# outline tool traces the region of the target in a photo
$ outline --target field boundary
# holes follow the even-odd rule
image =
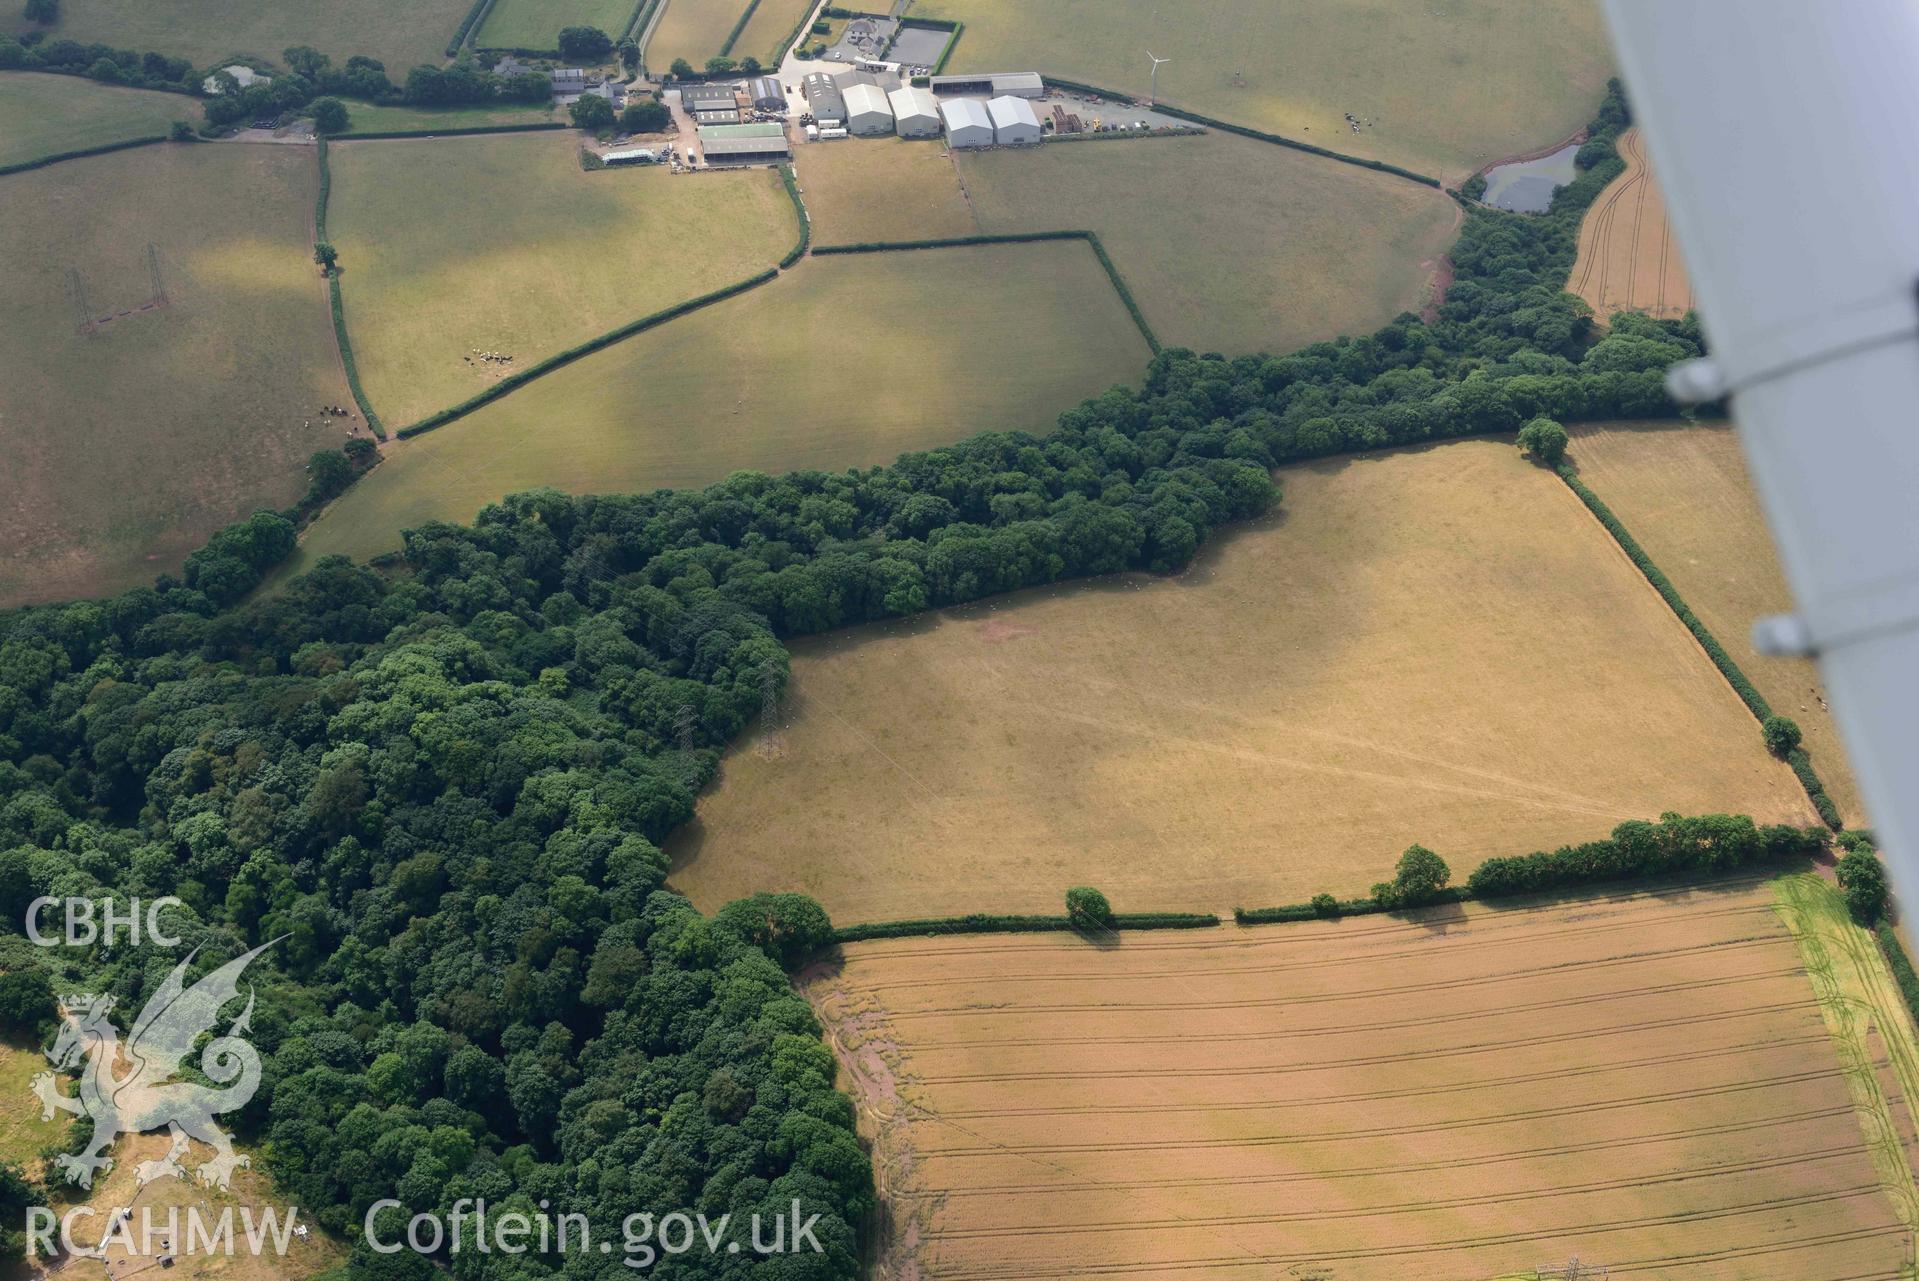
[[[748,0],[745,9],[720,47],[717,56],[728,57],[740,36],[760,5],[761,0]]]
[[[397,434],[400,439],[407,439],[438,428],[467,415],[535,379],[623,340],[682,316],[746,292],[778,278],[779,268],[768,268],[753,276],[650,314],[577,344],[507,377],[481,393],[400,429]]]
[[[388,130],[361,132],[348,132],[332,136],[331,140],[336,143],[389,140],[427,140],[436,138],[565,130],[576,127],[559,120],[484,126],[466,126],[429,130]]]
[[[777,264],[782,271],[789,269],[808,253],[811,246],[810,214],[805,205],[799,190],[794,166],[789,163],[780,166],[779,170],[783,186],[794,208],[799,224],[799,236],[794,248]]]
[[[476,0],[445,49],[445,57],[454,58],[470,38],[477,38],[477,33],[496,0]]]
[[[1071,240],[1081,240],[1090,245],[1099,263],[1152,353],[1156,356],[1164,349],[1150,326],[1129,287],[1095,232],[1088,230],[1056,230],[1024,233],[981,234],[908,241],[860,242],[815,247],[811,251],[814,256],[915,251],[955,247]]]
[[[1386,162],[1365,158],[1250,127],[1231,123],[1161,102],[1153,104],[1150,110],[1198,125],[1322,157],[1346,164],[1398,177],[1442,191],[1447,190],[1439,178]],[[1043,74],[1042,78],[1047,84],[1087,94],[1108,101],[1131,104],[1136,101],[1136,97],[1089,84]]]
[[[85,148],[53,153],[26,161],[0,166],[0,177],[34,170],[65,161],[107,154],[169,141],[168,135],[149,135]]]
[[[388,439],[387,431],[362,387],[345,319],[343,298],[338,270],[328,271],[328,286],[331,317],[341,360],[350,392],[374,435],[383,441]],[[327,242],[327,216],[331,182],[327,139],[321,136],[315,144],[319,178],[314,221],[316,243]]]
[[[1772,707],[1731,656],[1687,604],[1674,585],[1601,498],[1579,478],[1574,467],[1563,463],[1555,471],[1602,525],[1693,636],[1757,721],[1762,724],[1774,715]],[[1835,831],[1843,829],[1843,823],[1804,747],[1796,747],[1785,758],[1823,822]]]
[[[1003,933],[1083,932],[1083,928],[1066,915],[1006,915],[981,913],[949,918],[928,918],[861,924],[835,929],[832,940],[836,944],[894,938]],[[1211,913],[1116,913],[1106,928],[1113,931],[1217,928],[1223,924],[1221,918]]]

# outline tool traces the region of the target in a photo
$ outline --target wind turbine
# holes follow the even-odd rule
[[[1152,63],[1151,72],[1151,86],[1149,96],[1149,105],[1156,105],[1156,90],[1158,66],[1172,60],[1168,58],[1160,58],[1154,55],[1149,51],[1148,56]]]

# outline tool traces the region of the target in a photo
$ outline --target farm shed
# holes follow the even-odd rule
[[[937,102],[929,92],[920,88],[909,86],[894,90],[889,96],[889,104],[895,116],[897,133],[904,137],[917,137],[936,136],[941,128]]]
[[[872,135],[892,132],[894,125],[893,113],[886,94],[875,85],[862,82],[848,85],[842,95],[847,110],[846,127],[854,135]]]
[[[601,158],[605,165],[612,167],[630,165],[648,165],[656,163],[657,157],[652,149],[640,148],[621,149],[605,152]]]
[[[702,110],[691,113],[695,124],[702,127],[736,125],[742,122],[741,113],[736,109]]]
[[[748,82],[746,89],[754,107],[761,110],[772,111],[783,111],[786,106],[786,99],[779,80],[772,76],[761,76]]]
[[[698,131],[701,141],[712,139],[767,138],[777,139],[785,137],[785,125],[773,122],[763,122],[707,127]]]
[[[784,136],[768,137],[737,137],[715,138],[703,130],[700,142],[708,165],[769,163],[790,158],[791,148]]]
[[[575,97],[585,92],[587,86],[585,70],[574,68],[572,69],[555,69],[550,76],[555,96],[568,95]]]
[[[977,73],[936,76],[931,78],[930,87],[936,95],[1012,96],[1024,98],[1041,98],[1045,93],[1043,78],[1036,72],[1014,73]]]
[[[940,108],[949,145],[956,148],[991,146],[995,139],[993,123],[985,105],[975,99],[951,99],[941,104]]]
[[[1031,105],[1026,99],[1010,96],[993,98],[986,106],[999,145],[1020,145],[1040,142],[1043,138],[1043,130]]]
[[[846,120],[846,105],[835,77],[823,72],[814,72],[805,77],[802,86],[811,113],[822,129],[844,127]]]
[[[731,84],[689,84],[681,87],[681,101],[683,109],[690,113],[708,110],[737,110],[739,105],[737,90]]]

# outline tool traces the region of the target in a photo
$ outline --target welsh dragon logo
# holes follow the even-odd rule
[[[198,1067],[216,1086],[173,1080],[202,1034],[212,1030],[222,1007],[239,996],[239,977],[251,961],[272,945],[272,941],[244,954],[187,987],[185,977],[194,955],[182,960],[143,1009],[123,1045],[109,1016],[114,1003],[110,996],[85,994],[64,998],[64,1022],[48,1057],[56,1070],[80,1074],[78,1098],[59,1093],[54,1070],[36,1074],[30,1087],[43,1103],[42,1119],[51,1120],[57,1111],[90,1117],[95,1128],[84,1152],[57,1156],[56,1167],[71,1183],[90,1188],[94,1175],[114,1164],[108,1154],[118,1136],[169,1128],[173,1141],[162,1159],[139,1162],[135,1171],[140,1185],[165,1176],[184,1177],[189,1138],[213,1148],[215,1155],[195,1168],[196,1179],[209,1187],[226,1188],[235,1169],[250,1165],[250,1158],[234,1151],[230,1135],[213,1122],[214,1115],[235,1111],[252,1099],[261,1079],[261,1058],[244,1038],[255,1003],[250,986],[245,1008],[223,1035],[214,1036],[201,1050]]]

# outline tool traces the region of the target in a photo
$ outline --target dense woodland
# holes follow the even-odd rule
[[[795,1196],[823,1219],[823,1256],[689,1255],[657,1265],[660,1276],[854,1277],[873,1179],[816,1023],[785,974],[826,934],[824,915],[802,899],[764,899],[705,918],[664,887],[663,838],[688,817],[724,746],[781,693],[789,668],[781,639],[1080,575],[1181,568],[1213,530],[1274,504],[1273,464],[1316,455],[1515,428],[1538,415],[1569,419],[1670,415],[1660,371],[1701,348],[1692,325],[1622,318],[1598,342],[1584,305],[1563,292],[1581,212],[1621,166],[1610,144],[1627,117],[1615,89],[1580,156],[1585,173],[1538,218],[1468,208],[1451,292],[1432,324],[1406,314],[1375,334],[1272,358],[1163,353],[1137,389],[1117,389],[1064,413],[1052,435],[991,433],[864,472],[736,476],[704,490],[584,497],[534,491],[487,508],[471,527],[436,524],[409,532],[400,562],[375,569],[331,558],[278,594],[242,602],[294,545],[291,519],[269,512],[222,532],[175,577],[112,598],[0,615],[0,931],[12,1019],[46,1026],[53,989],[109,989],[136,1011],[179,956],[146,948],[38,950],[18,935],[31,896],[179,895],[202,968],[284,934],[249,976],[262,985],[253,1028],[269,1079],[241,1121],[292,1200],[344,1231],[379,1197],[442,1213],[463,1195],[578,1212],[612,1224],[634,1210],[781,1210]],[[463,1253],[451,1264],[463,1278],[550,1274],[561,1260]],[[423,1260],[359,1254],[358,1269],[427,1276]],[[571,1255],[563,1267],[578,1276],[620,1269],[619,1256]]]

